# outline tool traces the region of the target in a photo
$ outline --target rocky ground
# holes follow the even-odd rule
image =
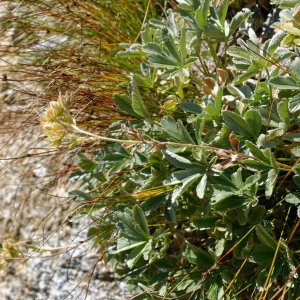
[[[68,190],[74,188],[60,177],[58,173],[67,170],[69,165],[68,158],[61,156],[57,157],[52,155],[51,150],[43,139],[40,131],[39,122],[41,112],[34,104],[35,99],[24,93],[24,87],[38,94],[37,88],[25,82],[18,82],[16,75],[9,72],[10,66],[16,63],[18,59],[14,54],[14,49],[11,43],[13,28],[0,40],[0,181],[0,300],[29,300],[33,299],[41,300],[82,299],[121,300],[129,298],[124,285],[116,282],[112,274],[107,267],[100,263],[94,268],[98,258],[97,254],[90,249],[89,243],[81,243],[85,240],[87,220],[81,219],[66,222],[68,212],[73,208],[73,204],[68,195]],[[51,251],[33,251],[30,247],[32,240],[44,250]],[[5,11],[7,2],[0,0],[0,18]]]

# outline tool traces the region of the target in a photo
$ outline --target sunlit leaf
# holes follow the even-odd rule
[[[245,8],[243,10],[239,12],[233,17],[229,26],[229,30],[228,37],[232,36],[233,34],[246,19],[250,16],[252,10]]]
[[[203,197],[204,197],[207,184],[207,176],[208,175],[204,174],[201,179],[199,183],[196,188],[196,192],[198,197],[201,199],[203,199]]]
[[[266,185],[265,195],[268,200],[272,195],[275,187],[276,182],[279,172],[277,170],[273,169],[272,169],[268,172],[268,176],[265,187]]]

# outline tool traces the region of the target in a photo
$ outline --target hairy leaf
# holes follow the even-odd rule
[[[247,123],[242,117],[235,113],[231,111],[224,111],[223,110],[222,115],[226,124],[230,129],[236,133],[238,133],[246,136],[247,137],[252,136],[252,130]]]
[[[194,142],[190,135],[184,126],[181,120],[179,120],[176,122],[174,118],[170,116],[165,116],[162,120],[161,122],[162,128],[166,133],[174,139],[182,143],[189,144],[194,144]]]

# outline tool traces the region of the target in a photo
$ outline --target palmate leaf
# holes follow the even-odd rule
[[[181,56],[181,55],[176,48],[173,38],[169,33],[170,32],[166,29],[163,29],[162,32],[162,36],[164,43],[167,48],[169,53],[174,60],[175,61],[176,61],[179,66],[181,66],[183,62]]]
[[[190,176],[197,174],[203,174],[204,171],[205,173],[205,169],[202,167],[198,166],[191,169],[182,170],[173,172],[164,182],[164,184],[168,185],[172,185],[181,183],[184,179]]]
[[[260,113],[257,110],[251,109],[245,113],[245,119],[241,116],[231,111],[224,111],[223,110],[222,115],[226,124],[231,130],[235,132],[243,135],[247,137],[251,136],[257,138],[260,132],[261,126],[262,125]]]
[[[246,121],[239,115],[231,111],[224,111],[223,110],[222,115],[226,124],[231,130],[235,132],[243,135],[247,137],[252,137],[252,131]]]
[[[237,193],[239,193],[239,190],[235,187],[227,186],[229,185],[214,184],[213,187],[213,193],[212,200],[217,201],[217,202],[224,199],[234,195]]]
[[[148,61],[151,66],[159,68],[174,69],[179,69],[179,66],[176,60],[170,56],[166,56],[166,54],[149,54],[148,57]]]
[[[143,46],[143,51],[147,53],[148,54],[154,54],[158,55],[162,54],[163,50],[161,48],[157,43],[151,42]]]
[[[195,144],[194,140],[192,138],[184,126],[181,120],[179,120],[176,122],[174,118],[170,116],[166,116],[162,119],[161,124],[163,132],[164,131],[171,137],[175,140],[186,144]]]
[[[127,210],[123,212],[118,212],[117,215],[119,221],[118,226],[123,232],[127,237],[131,237],[137,239],[143,240],[147,240],[149,238],[149,234],[142,229],[142,228],[136,221],[133,217],[131,211]],[[144,226],[144,223],[140,225]]]

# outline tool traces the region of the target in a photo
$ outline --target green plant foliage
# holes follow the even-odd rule
[[[80,168],[72,176],[72,180],[81,180],[81,189],[73,192],[82,206],[82,213],[88,213],[95,223],[92,232],[103,255],[115,268],[117,274],[140,294],[135,299],[265,299],[296,299],[300,297],[299,270],[300,144],[300,110],[299,101],[300,91],[298,33],[298,6],[282,11],[280,23],[294,21],[295,30],[287,30],[284,26],[269,40],[262,43],[253,30],[249,30],[247,39],[235,39],[234,33],[250,14],[250,10],[244,9],[230,20],[226,17],[230,1],[180,0],[176,8],[167,10],[164,20],[152,20],[142,28],[140,44],[128,45],[116,55],[120,61],[141,58],[139,71],[131,72],[127,94],[115,94],[114,103],[124,114],[124,119],[110,124],[106,137],[93,135],[93,142],[110,142],[88,158],[80,155],[78,164]],[[86,133],[80,129],[80,139]],[[218,52],[223,51],[222,59]]]

